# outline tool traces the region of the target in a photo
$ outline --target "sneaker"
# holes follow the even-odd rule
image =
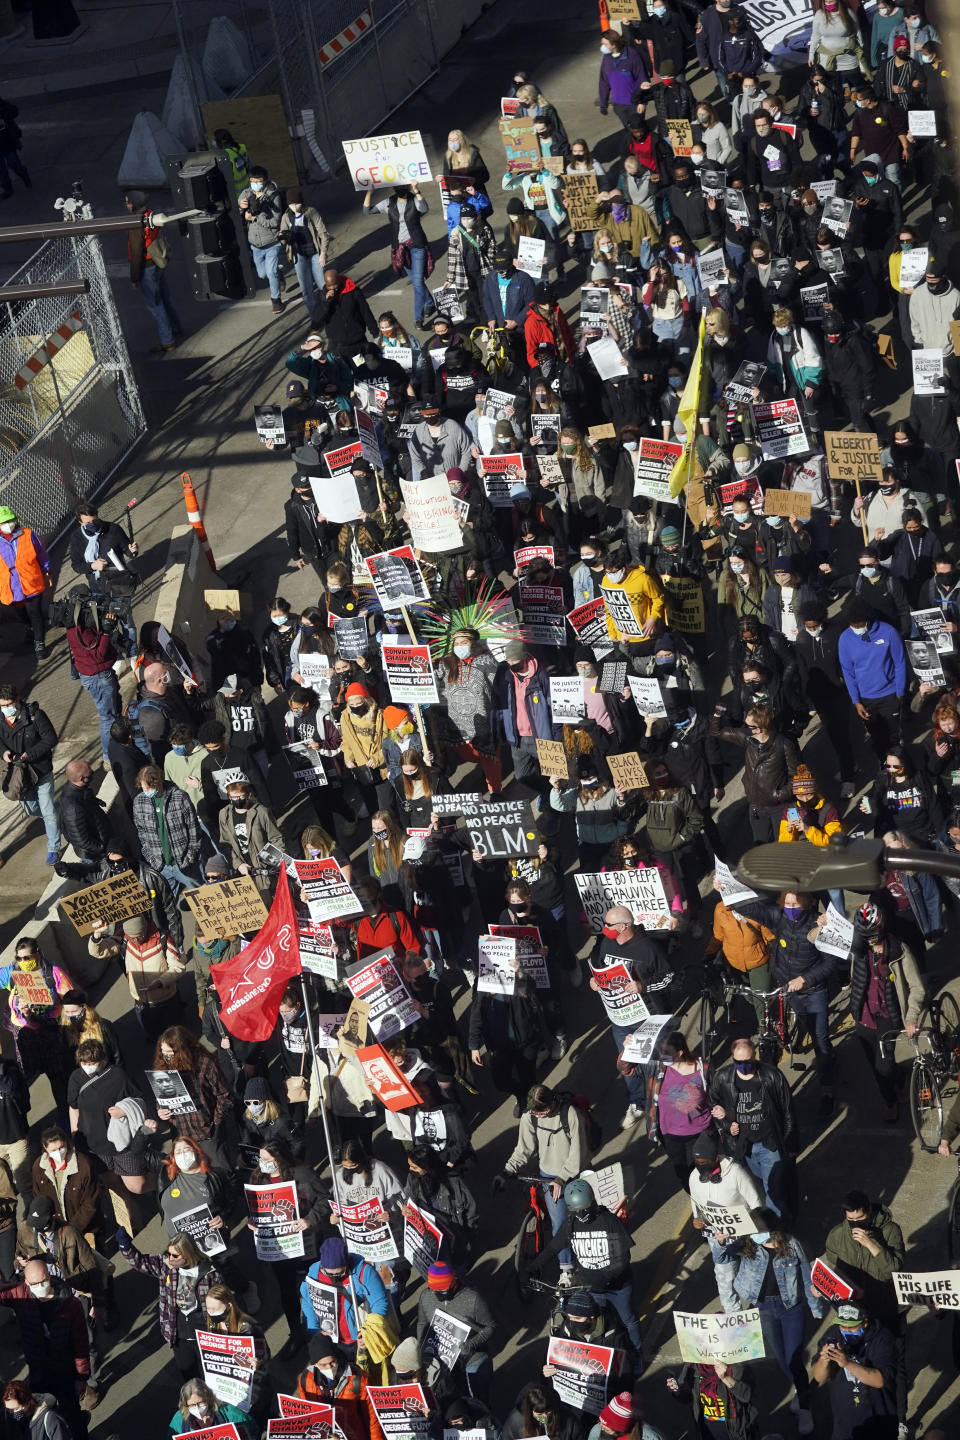
[[[803,1408],[798,1408],[796,1415],[797,1432],[801,1436],[811,1435],[814,1431],[814,1423],[810,1411]]]
[[[632,1103],[629,1104],[621,1122],[621,1129],[628,1130],[640,1123],[643,1117],[642,1113],[636,1105]]]
[[[842,784],[840,792],[841,798],[846,799],[853,797],[856,792],[856,788],[852,782],[847,781]]]
[[[114,672],[118,677],[122,675],[127,665],[127,661],[124,657],[120,657],[111,665]]]
[[[569,1047],[569,1043],[566,1034],[560,1034],[553,1040],[550,1051],[550,1058],[555,1061],[561,1059],[566,1054]]]
[[[898,1440],[909,1440],[911,1433],[911,1427],[906,1421],[900,1421],[898,1425]]]
[[[572,988],[579,988],[583,983],[583,965],[581,959],[577,957],[569,974],[569,981]]]
[[[283,308],[283,301],[279,298],[272,300],[272,312],[274,315],[278,315],[282,314]]]
[[[59,859],[59,853],[56,851],[48,851],[45,862],[47,866],[53,866],[57,864]]]
[[[81,1410],[88,1412],[97,1408],[101,1402],[101,1397],[98,1390],[88,1384],[79,1402]]]
[[[34,648],[36,657],[40,659],[46,658],[47,652],[47,648],[43,641],[35,643]]]

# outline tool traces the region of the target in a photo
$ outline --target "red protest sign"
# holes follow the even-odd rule
[[[420,1103],[419,1098],[399,1069],[393,1063],[380,1045],[376,1044],[356,1050],[356,1058],[362,1069],[370,1089],[386,1108],[394,1112],[400,1111]]]
[[[813,1265],[811,1273],[811,1280],[814,1287],[826,1298],[834,1303],[852,1299],[856,1293],[854,1287],[845,1281],[819,1257]]]
[[[200,1430],[182,1433],[181,1440],[239,1440],[237,1429],[233,1423],[224,1423]]]

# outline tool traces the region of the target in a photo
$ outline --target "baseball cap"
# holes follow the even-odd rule
[[[285,393],[288,399],[301,398],[305,395],[305,387],[302,381],[296,380],[292,380],[287,384]]]

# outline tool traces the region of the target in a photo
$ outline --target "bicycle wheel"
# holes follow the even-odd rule
[[[943,1106],[939,1082],[932,1068],[925,1061],[920,1061],[912,1068],[910,1084],[910,1101],[911,1115],[916,1135],[923,1149],[932,1152],[937,1150],[942,1134]]]
[[[960,1005],[955,997],[949,992],[944,992],[935,1002],[934,1016],[942,1052],[955,1072],[960,1060]]]
[[[524,1215],[516,1240],[514,1250],[514,1263],[518,1296],[522,1303],[529,1303],[536,1293],[525,1284],[525,1272],[527,1267],[539,1253],[542,1247],[542,1234],[540,1218],[531,1207]]]
[[[778,1067],[783,1056],[783,1047],[779,1036],[775,1030],[771,1029],[763,1032],[757,1041],[757,1052],[759,1060],[763,1063]]]
[[[709,1064],[712,1060],[714,1047],[716,1043],[715,1018],[715,1011],[714,1002],[709,993],[705,992],[701,995],[699,1017],[699,1034],[701,1054],[705,1064]]]

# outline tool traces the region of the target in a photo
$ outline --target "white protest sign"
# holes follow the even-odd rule
[[[849,956],[854,931],[853,922],[845,919],[831,902],[822,918],[814,948],[822,952],[845,959]]]
[[[601,380],[620,378],[629,373],[629,368],[615,340],[608,335],[586,345],[587,352]]]
[[[715,290],[720,286],[728,285],[729,281],[726,271],[726,257],[720,248],[700,253],[695,257],[702,287],[708,291]]]
[[[272,405],[254,405],[254,411],[255,423],[258,437],[265,446],[268,442],[274,446],[283,446],[286,442],[285,430],[281,407]]]
[[[541,277],[545,255],[545,247],[546,243],[544,239],[527,236],[519,236],[516,255],[516,269],[528,274],[535,280],[539,281]]]
[[[586,716],[586,704],[582,678],[578,675],[571,677],[550,676],[550,706],[554,724],[579,724]]]
[[[941,687],[945,685],[945,677],[935,642],[931,640],[910,638],[905,643],[908,656],[914,672],[920,684]]]
[[[938,1308],[960,1310],[960,1269],[928,1272],[894,1272],[892,1276],[898,1305],[926,1305],[935,1304]]]
[[[650,1015],[625,1041],[622,1054],[624,1060],[632,1064],[646,1065],[651,1059],[656,1049],[661,1033],[673,1019],[672,1015]]]
[[[765,1357],[759,1309],[755,1308],[734,1313],[701,1314],[673,1311],[681,1358],[686,1363],[710,1363],[719,1361],[730,1366]]]
[[[453,503],[446,474],[413,481],[400,479],[400,487],[406,511],[406,519],[414,547],[418,550],[437,553],[459,549],[463,542],[461,529]]]
[[[335,477],[321,476],[311,476],[309,482],[318,511],[330,522],[338,525],[361,519],[362,509],[353,475],[348,471]]]
[[[515,965],[517,942],[513,939],[481,934],[478,938],[478,992],[511,996],[515,991],[516,974]]]
[[[696,1215],[705,1222],[712,1234],[719,1240],[728,1240],[753,1235],[757,1228],[750,1211],[747,1206],[725,1206],[697,1200],[691,1202]]]
[[[915,138],[937,137],[937,118],[935,110],[929,110],[910,110],[907,116],[909,133]]]
[[[715,869],[716,887],[724,904],[728,907],[732,907],[739,903],[752,901],[758,899],[758,895],[735,877],[726,864],[719,859],[715,859]]]
[[[404,131],[362,139],[341,141],[349,173],[356,192],[386,187],[410,185],[415,182],[429,181],[432,177],[420,131]]]
[[[636,922],[646,929],[663,929],[670,923],[670,908],[659,871],[655,865],[626,870],[610,870],[598,873],[574,872],[574,879],[580,900],[592,930],[598,933],[602,930],[606,911],[615,906],[623,906],[630,910]]]
[[[915,395],[939,395],[944,393],[944,387],[942,383],[944,368],[944,357],[942,351],[936,348],[921,348],[912,350],[913,387]]]
[[[645,716],[664,717],[667,713],[659,681],[655,678],[630,675],[627,680],[639,713]]]
[[[914,288],[921,283],[924,279],[929,258],[929,248],[925,246],[915,246],[911,249],[900,252],[900,265],[899,284],[901,290]]]
[[[911,618],[916,628],[925,639],[933,642],[938,653],[945,654],[953,653],[952,635],[946,627],[947,621],[943,610],[938,605],[930,608],[911,612]]]

